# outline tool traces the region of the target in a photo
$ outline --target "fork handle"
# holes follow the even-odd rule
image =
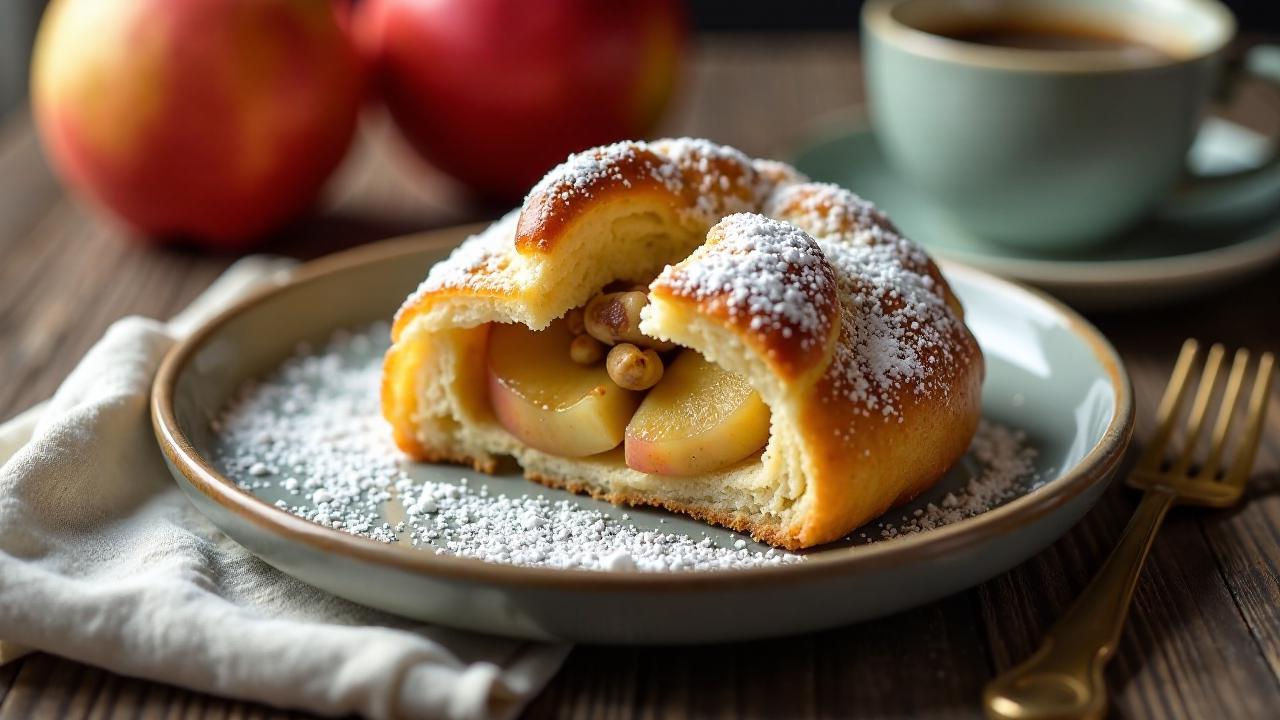
[[[1068,612],[1051,628],[1037,652],[1021,664],[1008,670],[988,684],[984,692],[984,706],[989,717],[1010,720],[1084,718],[1102,718],[1108,705],[1103,669],[1116,650],[1129,606],[1141,569],[1162,521],[1176,499],[1173,492],[1157,487],[1147,491],[1116,546],[1099,572]]]

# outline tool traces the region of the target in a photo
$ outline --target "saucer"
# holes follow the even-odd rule
[[[888,167],[862,115],[858,112],[826,123],[827,131],[815,133],[792,158],[796,167],[814,179],[842,185],[878,204],[907,236],[922,244],[937,257],[974,266],[1004,277],[1036,285],[1081,309],[1096,310],[1131,308],[1179,300],[1245,279],[1280,259],[1280,209],[1261,220],[1243,221],[1227,229],[1199,230],[1189,225],[1149,222],[1102,246],[1067,252],[1051,252],[1003,245],[980,238],[960,228]],[[1197,173],[1212,175],[1257,166],[1266,158],[1269,144],[1265,136],[1219,117],[1207,120],[1191,151],[1190,164]]]

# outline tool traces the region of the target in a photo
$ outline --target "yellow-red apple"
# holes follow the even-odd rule
[[[143,235],[155,238],[181,237],[223,247],[241,246],[307,207],[347,149],[355,127],[362,96],[363,66],[348,35],[341,29],[329,1],[320,0],[52,0],[42,21],[33,58],[32,99],[39,132],[55,167],[69,185]]]

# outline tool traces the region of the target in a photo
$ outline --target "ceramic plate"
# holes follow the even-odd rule
[[[1039,286],[1082,309],[1112,309],[1155,304],[1198,294],[1258,273],[1280,257],[1280,208],[1261,217],[1233,223],[1230,218],[1211,231],[1168,223],[1149,223],[1099,248],[1074,253],[1052,253],[1002,246],[967,233],[942,217],[936,207],[888,168],[860,111],[850,111],[821,123],[824,128],[795,155],[796,167],[813,178],[846,186],[876,203],[889,214],[906,235],[926,246],[935,257],[962,262],[1005,277]],[[1264,137],[1239,125],[1217,118],[1208,120],[1191,152],[1191,165],[1199,173],[1211,175],[1257,166],[1268,156],[1268,142]]]
[[[966,306],[968,322],[984,348],[988,367],[983,399],[986,419],[1026,432],[1026,443],[1035,449],[1035,478],[1017,486],[1008,501],[982,514],[940,528],[885,540],[873,532],[809,551],[800,562],[757,568],[708,571],[609,571],[504,565],[417,549],[404,542],[386,544],[315,524],[273,506],[273,489],[246,491],[217,469],[218,437],[212,421],[240,385],[268,374],[302,342],[319,343],[336,331],[390,318],[402,299],[468,230],[460,227],[363,248],[312,263],[282,285],[259,292],[219,316],[173,350],[160,369],[152,398],[155,431],[174,475],[196,506],[229,536],[279,569],[340,596],[414,618],[504,635],[608,643],[696,643],[783,635],[839,625],[895,612],[972,586],[1027,559],[1065,532],[1099,498],[1129,441],[1133,414],[1129,383],[1114,351],[1095,329],[1055,300],[956,264],[944,269]],[[619,517],[625,511],[638,527],[702,537],[707,525],[658,511],[629,510],[535,486],[510,473],[483,479],[493,496],[543,493]],[[967,456],[932,492],[891,514],[891,523],[910,518],[915,510],[966,484],[975,474],[976,460]],[[454,467],[420,464],[409,469],[413,479],[452,483],[475,473]],[[708,534],[718,544],[737,543],[740,537],[719,529]],[[387,502],[386,516],[393,522],[402,510]]]

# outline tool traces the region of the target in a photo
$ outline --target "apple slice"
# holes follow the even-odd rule
[[[729,466],[753,454],[765,445],[769,438],[770,413],[766,404],[743,378],[707,361],[697,352],[685,349],[666,370],[662,379],[647,395],[627,426],[625,437],[625,457],[627,466],[642,472],[664,475],[696,475]]]
[[[611,450],[622,441],[625,428],[641,398],[641,394],[620,388],[610,379],[603,363],[585,367],[573,362],[569,352],[572,336],[562,319],[539,333],[517,324],[496,324],[491,327],[487,356],[487,374],[490,403],[500,423],[526,445],[559,456],[579,458]]]

